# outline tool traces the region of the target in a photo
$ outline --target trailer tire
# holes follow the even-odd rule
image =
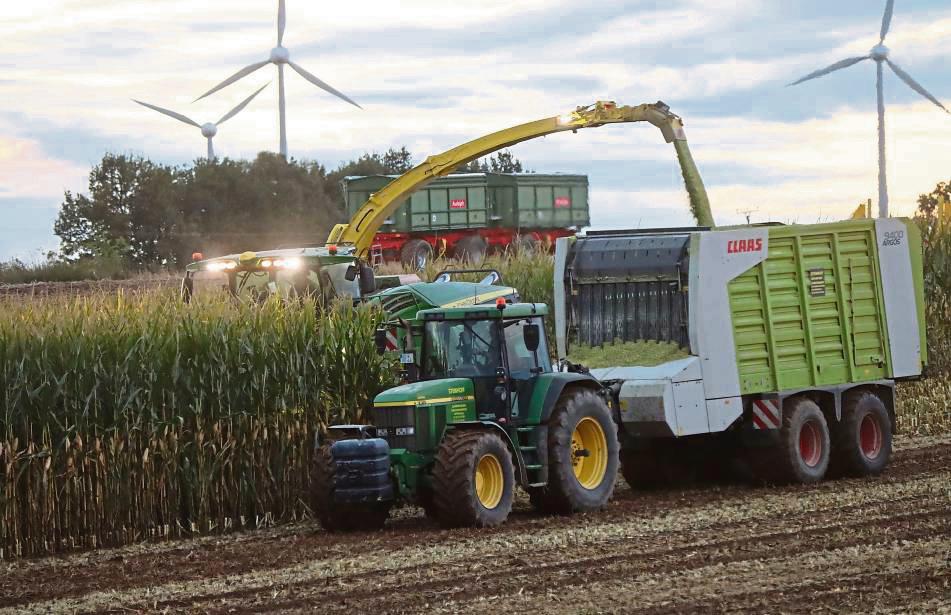
[[[519,254],[531,255],[538,252],[539,242],[533,235],[529,234],[527,235],[519,235],[515,243],[516,249]]]
[[[831,470],[835,475],[858,477],[879,475],[887,465],[891,456],[893,435],[890,417],[882,400],[872,392],[865,391],[848,396],[843,407],[841,421],[834,426]]]
[[[593,391],[581,390],[563,396],[550,419],[548,433],[549,483],[537,498],[542,510],[549,513],[564,514],[602,509],[612,496],[619,467],[619,446],[616,425],[604,400]]]
[[[818,405],[810,399],[803,397],[786,402],[783,409],[783,423],[779,433],[779,441],[775,447],[761,450],[765,458],[755,460],[762,476],[767,482],[784,483],[816,483],[823,479],[829,466],[831,442],[828,425],[824,415]]]
[[[507,518],[513,506],[515,480],[514,467],[510,451],[498,434],[482,430],[458,430],[449,432],[444,438],[438,449],[432,476],[434,495],[434,510],[437,520],[446,527],[492,527],[502,524]]]
[[[313,460],[311,478],[310,503],[312,511],[323,528],[329,532],[346,531],[369,531],[382,529],[389,515],[391,503],[385,502],[360,505],[339,503],[334,501],[335,475],[336,466],[331,451],[331,444],[327,443],[317,449]]]
[[[477,233],[472,235],[467,235],[458,240],[453,249],[453,256],[458,260],[475,264],[479,264],[484,261],[488,247],[486,241]]]
[[[666,481],[663,473],[657,462],[657,457],[655,452],[648,449],[622,449],[620,453],[620,465],[622,475],[631,489],[638,490],[646,490],[655,489],[663,485]]]
[[[431,261],[433,257],[433,248],[429,243],[421,239],[411,239],[404,244],[400,251],[400,259],[402,264],[406,267],[414,271],[422,271]]]

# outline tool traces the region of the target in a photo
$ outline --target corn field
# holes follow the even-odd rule
[[[0,307],[0,374],[4,386],[0,400],[0,558],[263,525],[306,515],[307,470],[316,432],[327,423],[359,420],[373,394],[388,385],[393,370],[375,352],[372,333],[379,315],[366,308],[336,307],[320,313],[313,303],[286,305],[276,301],[252,308],[214,299],[184,307],[170,291],[126,297],[120,294],[31,302],[5,302]]]
[[[306,516],[312,446],[319,429],[331,423],[360,421],[374,394],[392,383],[394,368],[376,354],[372,333],[381,315],[369,309],[341,305],[321,311],[313,303],[240,306],[219,298],[200,298],[187,307],[180,304],[173,290],[128,294],[103,292],[85,297],[51,297],[29,301],[0,298],[0,559],[263,526]],[[904,433],[935,434],[951,431],[951,254],[951,233],[947,227],[925,228],[931,374],[928,378],[899,385],[899,429]],[[484,266],[500,270],[505,284],[518,288],[523,300],[552,303],[552,256],[514,253],[489,257]],[[439,260],[424,273],[428,280],[448,263]]]

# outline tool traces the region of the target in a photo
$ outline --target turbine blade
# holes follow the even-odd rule
[[[195,99],[195,101],[200,100],[216,92],[250,74],[270,63],[270,59],[264,61],[252,64],[240,70],[233,75],[211,89],[199,97]]]
[[[286,11],[285,0],[279,0],[278,19],[278,46],[282,45],[283,38],[286,25]]]
[[[890,60],[886,61],[895,74],[911,88],[946,112],[951,113],[940,101],[926,90],[906,72]]]
[[[288,62],[289,65],[299,74],[304,78],[322,89],[361,109],[363,108],[354,101],[342,93],[293,62]]]
[[[166,109],[147,103],[133,99],[134,102],[185,123],[199,128],[201,127],[198,123],[183,115],[173,111]]]
[[[893,16],[894,4],[894,0],[888,0],[885,9],[883,16],[880,37],[880,43],[883,42],[890,28],[890,24]]]
[[[269,82],[261,87],[221,118],[216,124],[216,126],[221,124],[230,119],[240,112],[264,89],[271,83]]]
[[[860,57],[855,57],[842,60],[822,69],[815,71],[796,81],[789,84],[787,87],[797,85],[806,81],[820,77],[838,70],[846,68],[864,60],[869,59],[869,56],[864,56]]]

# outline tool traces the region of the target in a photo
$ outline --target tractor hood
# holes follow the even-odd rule
[[[432,282],[409,284],[386,290],[373,296],[372,300],[380,304],[390,320],[401,318],[409,320],[415,319],[418,311],[435,307],[451,308],[488,303],[494,303],[497,298],[504,297],[517,301],[517,290],[511,287],[467,282]]]
[[[470,402],[474,400],[474,393],[472,381],[466,378],[450,378],[445,379],[416,382],[392,388],[377,395],[374,400],[374,406],[379,407],[402,406],[421,406],[437,404],[447,404],[461,402]]]

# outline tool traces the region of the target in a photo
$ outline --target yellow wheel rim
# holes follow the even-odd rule
[[[488,509],[493,509],[498,505],[502,498],[504,487],[504,477],[500,461],[493,454],[486,454],[480,458],[475,470],[475,486],[476,494],[482,506]]]
[[[608,463],[608,450],[606,436],[600,424],[593,417],[584,417],[578,422],[572,435],[572,463],[574,474],[583,488],[591,490],[600,486],[605,476]]]

